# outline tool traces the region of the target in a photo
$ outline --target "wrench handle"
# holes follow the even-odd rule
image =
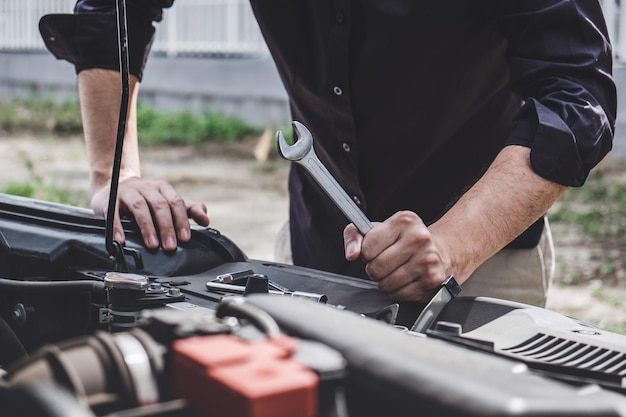
[[[355,225],[363,236],[373,228],[372,224],[364,213],[348,195],[313,152],[298,162],[308,169],[316,181],[337,206],[351,222]]]

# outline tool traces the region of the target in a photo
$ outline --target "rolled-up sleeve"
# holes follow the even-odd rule
[[[78,0],[74,9],[74,14],[54,14],[42,16],[38,29],[47,48],[59,59],[66,60],[74,64],[77,73],[85,69],[98,68],[119,71],[119,50],[117,34],[116,2],[112,0]],[[150,52],[155,30],[152,23],[162,20],[163,9],[172,6],[174,0],[131,0],[127,6],[127,28],[130,72],[141,80],[148,56]]]
[[[612,76],[612,52],[601,7],[596,0],[565,1],[532,0],[528,1],[496,1],[491,4],[490,12],[498,29],[508,41],[508,54],[512,87],[524,103],[514,120],[513,127],[506,145],[522,145],[531,148],[531,164],[536,173],[549,180],[568,186],[579,186],[584,183],[591,169],[598,164],[611,149],[616,119],[616,88]]]

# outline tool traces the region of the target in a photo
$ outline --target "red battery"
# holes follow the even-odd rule
[[[318,376],[295,359],[293,355],[297,347],[297,340],[284,335],[259,341],[248,341],[229,335],[214,335],[181,339],[172,344],[173,370],[173,391],[175,395],[188,401],[189,406],[207,416],[216,417],[313,417],[317,414],[318,392]]]

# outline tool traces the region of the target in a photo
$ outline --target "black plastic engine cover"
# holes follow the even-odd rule
[[[565,382],[530,368],[523,362],[514,358],[501,356],[418,333],[404,331],[349,312],[343,312],[305,300],[287,299],[273,299],[265,295],[249,297],[248,302],[270,314],[285,332],[295,336],[320,342],[340,352],[347,360],[347,395],[349,414],[362,417],[375,416],[567,416],[623,416],[626,411],[626,396],[581,380]],[[490,307],[483,303],[483,311]],[[532,325],[523,330],[532,331]]]
[[[0,193],[0,276],[7,278],[45,277],[49,279],[65,280],[73,277],[73,272],[78,269],[115,270],[115,265],[111,260],[105,246],[105,219],[81,208],[8,195]],[[125,246],[141,254],[143,265],[140,273],[168,276],[200,273],[225,262],[242,261],[247,257],[234,243],[214,229],[193,227],[191,241],[181,244],[177,250],[168,252],[161,249],[149,250],[143,246],[141,236],[135,223],[129,219],[123,219],[126,238]],[[131,257],[127,257],[128,270],[137,271],[136,263]]]

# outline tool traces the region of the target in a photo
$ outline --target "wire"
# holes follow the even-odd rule
[[[216,312],[216,316],[219,317],[231,316],[239,318],[245,318],[262,331],[263,331],[268,338],[278,337],[281,333],[279,326],[271,316],[265,311],[246,302],[246,300],[242,297],[228,297],[223,298]]]

